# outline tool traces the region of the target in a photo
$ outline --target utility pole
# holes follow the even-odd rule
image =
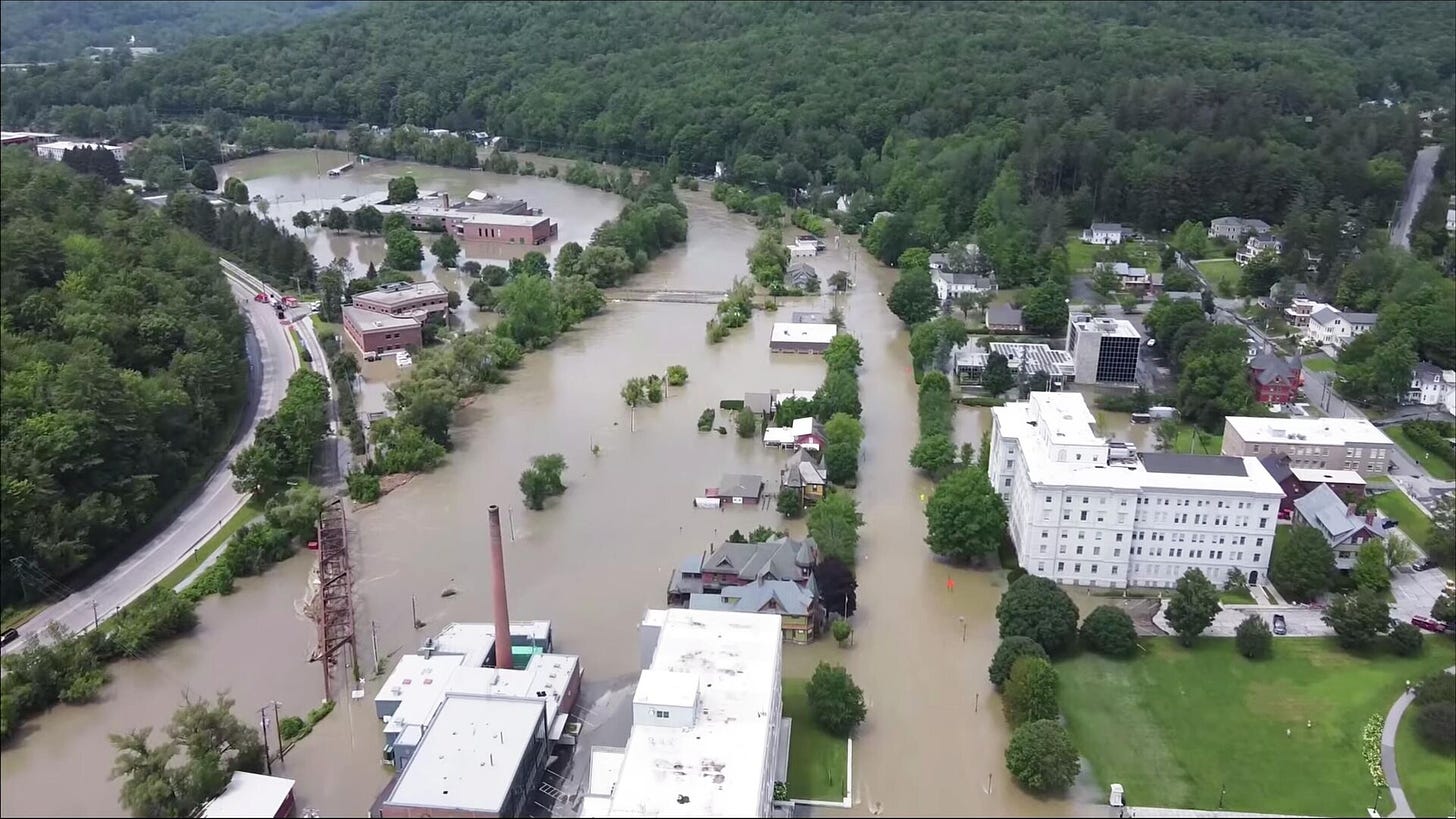
[[[89,602],[93,611],[93,628],[99,630],[99,622],[98,603],[94,599]]]
[[[267,704],[259,708],[261,734],[262,740],[267,774],[272,776],[271,763],[271,753],[267,733],[267,718],[266,714]]]
[[[379,662],[377,650],[377,627],[375,621],[371,620],[370,624],[371,632],[371,646],[373,665],[376,674],[379,668]]]
[[[274,720],[276,736],[277,736],[279,756],[281,762],[285,755],[285,748],[283,740],[281,736],[281,718],[280,711],[281,703],[275,700],[270,703],[273,707],[275,719]]]
[[[511,540],[514,544],[516,537],[513,521],[513,514],[512,507],[508,506],[507,510],[508,514],[508,519],[510,530]]]
[[[420,622],[417,615],[416,599],[414,595],[411,595],[412,627],[417,631],[420,627]]]

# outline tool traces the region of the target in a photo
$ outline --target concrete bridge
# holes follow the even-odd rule
[[[718,291],[671,289],[619,288],[606,291],[605,295],[609,301],[625,301],[704,304],[716,304],[722,302],[727,296],[727,291]]]

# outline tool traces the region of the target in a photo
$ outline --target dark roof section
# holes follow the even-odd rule
[[[1282,484],[1293,475],[1289,465],[1291,459],[1286,455],[1268,455],[1259,459],[1261,464],[1275,481]]]
[[[1142,453],[1140,457],[1144,467],[1150,472],[1192,474],[1226,476],[1248,476],[1242,458],[1227,456],[1181,454],[1169,453]]]

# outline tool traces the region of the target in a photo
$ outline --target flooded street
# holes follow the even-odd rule
[[[707,345],[703,329],[714,308],[697,304],[616,302],[542,352],[531,354],[510,381],[462,411],[448,463],[350,516],[361,666],[370,671],[372,623],[383,665],[453,620],[489,620],[491,610],[486,506],[495,502],[508,510],[507,563],[512,617],[551,619],[558,650],[581,654],[587,680],[600,684],[637,671],[637,624],[645,608],[663,606],[671,568],[684,556],[709,549],[735,529],[782,525],[770,502],[761,510],[695,510],[691,500],[727,472],[757,473],[775,488],[783,453],[735,436],[728,413],[718,414],[729,435],[696,432],[698,414],[744,392],[816,388],[825,373],[819,357],[769,354],[771,324],[795,309],[830,309],[826,297],[781,300],[778,314],[761,312],[721,344]],[[812,261],[824,280],[837,269],[857,269],[859,286],[841,299],[848,329],[865,347],[861,378],[866,440],[857,496],[864,516],[855,645],[784,646],[785,675],[808,676],[819,659],[845,664],[865,691],[870,714],[854,745],[854,815],[1067,815],[1076,805],[1027,797],[1011,782],[1002,758],[1008,730],[984,670],[996,645],[999,574],[951,568],[933,559],[925,545],[922,497],[930,488],[906,463],[918,436],[916,399],[903,330],[876,291],[888,290],[895,274],[861,255],[856,265],[829,239],[829,250]],[[106,734],[166,722],[185,689],[202,697],[229,688],[245,718],[270,700],[282,701],[284,714],[304,714],[322,696],[318,668],[306,662],[314,631],[295,611],[312,554],[303,555],[241,584],[239,593],[203,604],[199,631],[145,661],[118,664],[101,703],[56,709],[32,722],[32,732],[5,751],[0,769],[0,810],[7,815],[119,814]],[[342,155],[299,150],[224,165],[218,176],[240,175],[283,222],[299,209],[322,210],[343,194],[375,191],[408,166],[424,190],[447,190],[455,197],[475,188],[527,200],[561,225],[549,256],[565,241],[587,242],[595,226],[618,213],[619,197],[562,182],[384,162],[369,163],[335,180],[316,174]],[[345,702],[290,754],[281,772],[297,779],[299,805],[327,815],[363,815],[388,778],[371,701],[377,678],[360,701]],[[744,270],[755,230],[747,218],[730,215],[705,192],[680,194],[689,207],[689,237],[630,283],[635,288],[725,289]],[[524,510],[516,480],[533,455],[555,452],[565,455],[567,492],[538,513]],[[618,391],[629,377],[663,372],[671,363],[687,366],[691,379],[657,405],[637,409],[636,430]],[[307,236],[318,259],[348,258],[358,272],[382,260],[383,240],[313,230]],[[957,438],[978,445],[989,411],[960,409]],[[1101,796],[1089,789],[1077,793],[1077,804],[1091,810]],[[411,599],[426,627],[412,628]]]

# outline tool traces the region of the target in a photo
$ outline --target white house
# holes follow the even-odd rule
[[[989,478],[1008,508],[1008,527],[1022,567],[1029,573],[1065,584],[1110,587],[1171,587],[1188,569],[1198,569],[1218,586],[1237,568],[1254,585],[1267,573],[1283,490],[1257,458],[1137,452],[1134,447],[1102,437],[1082,395],[1074,392],[1033,392],[1028,400],[993,408]]]
[[[1402,399],[1405,404],[1439,407],[1450,414],[1456,415],[1456,371],[1441,369],[1423,360],[1413,369],[1409,389]]]
[[[1244,237],[1251,234],[1256,235],[1265,234],[1270,231],[1270,225],[1260,219],[1244,219],[1239,217],[1227,216],[1212,220],[1208,234],[1209,238],[1221,238],[1236,242],[1242,241]]]
[[[1081,235],[1081,241],[1089,244],[1106,246],[1121,244],[1132,232],[1117,223],[1093,223],[1089,229],[1083,231]]]
[[[1271,252],[1275,254],[1282,252],[1282,241],[1278,237],[1268,233],[1250,235],[1244,246],[1237,251],[1235,258],[1237,263],[1241,265],[1246,265],[1257,256],[1265,252]]]
[[[936,289],[938,299],[942,302],[964,293],[978,293],[995,292],[997,288],[996,279],[992,276],[984,276],[967,273],[955,273],[941,268],[931,270],[932,282]]]
[[[1371,313],[1344,312],[1327,305],[1323,305],[1311,312],[1308,323],[1304,330],[1304,339],[1317,346],[1330,346],[1341,348],[1356,336],[1364,333],[1374,326],[1378,315]]]

